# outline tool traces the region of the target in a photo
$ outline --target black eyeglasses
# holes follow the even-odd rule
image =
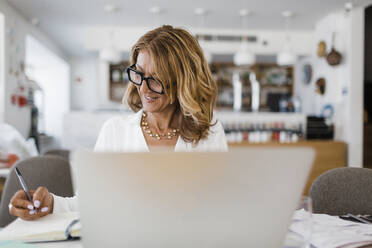
[[[141,86],[144,80],[145,80],[148,88],[152,91],[158,94],[164,94],[164,87],[162,83],[155,79],[151,76],[149,77],[145,77],[143,73],[135,70],[135,65],[132,65],[126,69],[128,75],[129,81],[135,84],[136,85]]]

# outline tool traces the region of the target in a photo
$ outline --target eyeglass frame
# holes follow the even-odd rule
[[[134,66],[135,68],[135,64],[132,65],[126,68],[126,71],[128,76],[128,80],[134,84],[138,86],[140,86],[142,85],[144,80],[145,80],[148,88],[149,89],[153,92],[159,94],[163,95],[164,93],[164,87],[163,83],[156,79],[151,76],[150,77],[146,77],[145,78],[144,73],[138,71],[133,68]],[[149,79],[151,79],[156,81],[161,84],[162,90],[160,93],[152,89],[149,84]],[[137,83],[131,80],[130,71],[132,71],[139,74],[141,77],[141,83]]]

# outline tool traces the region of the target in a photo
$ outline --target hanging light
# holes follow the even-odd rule
[[[204,56],[208,63],[211,63],[213,57],[211,52],[207,47],[208,44],[206,44],[204,35],[200,35],[198,39],[203,52]],[[205,28],[206,16],[208,13],[208,11],[206,9],[202,8],[197,8],[195,9],[194,10],[194,14],[198,17],[199,27]]]
[[[277,57],[277,64],[281,66],[287,66],[295,64],[295,63],[297,60],[297,56],[293,52],[287,51],[283,51],[279,53]]]
[[[122,60],[121,54],[119,50],[115,48],[114,43],[114,34],[115,30],[113,29],[111,30],[110,30],[108,35],[109,39],[108,45],[104,47],[100,50],[99,55],[100,60],[111,63],[118,63]],[[113,20],[113,13],[118,11],[120,9],[116,6],[111,4],[106,4],[104,7],[104,11],[111,17],[109,18]]]
[[[251,65],[255,63],[256,61],[256,55],[249,51],[248,41],[242,41],[239,50],[234,55],[233,60],[235,65],[241,66],[244,65]]]
[[[100,60],[105,61],[111,63],[115,63],[113,64],[120,62],[122,58],[121,59],[121,55],[120,51],[119,51],[113,47],[106,47],[102,49],[101,49],[99,53],[99,56]]]
[[[247,37],[243,37],[240,46],[239,50],[234,54],[233,60],[234,64],[240,66],[247,65],[251,65],[255,63],[256,62],[256,58],[255,54],[250,51],[248,42]],[[239,15],[241,18],[241,24],[243,29],[247,29],[247,17],[253,13],[249,10],[245,9],[241,9],[240,11],[239,9]]]
[[[297,60],[297,56],[292,50],[291,46],[291,42],[289,34],[289,24],[290,20],[293,16],[293,12],[287,10],[283,12],[282,11],[282,15],[285,19],[286,23],[286,39],[283,51],[279,52],[277,56],[277,64],[281,66],[287,66],[295,64]]]
[[[284,46],[284,47],[283,51],[279,52],[277,56],[277,64],[281,66],[289,66],[295,64],[297,60],[297,56],[292,50],[290,44],[290,40],[288,35],[286,38],[286,43]]]

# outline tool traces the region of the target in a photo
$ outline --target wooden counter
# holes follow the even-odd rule
[[[304,194],[308,195],[312,182],[320,175],[324,172],[331,169],[339,167],[346,167],[346,145],[344,142],[332,141],[302,141],[295,143],[276,143],[272,142],[268,143],[250,143],[246,142],[238,143],[229,143],[229,147],[277,147],[311,147],[316,151],[316,155],[312,169],[305,187]]]

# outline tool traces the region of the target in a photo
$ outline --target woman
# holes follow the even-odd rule
[[[213,108],[217,92],[217,87],[201,49],[194,37],[185,30],[167,26],[163,26],[147,33],[139,39],[132,49],[131,58],[131,66],[126,69],[130,82],[124,98],[130,107],[137,113],[126,119],[119,117],[112,118],[104,124],[100,133],[94,151],[114,151],[118,152],[139,151],[150,151],[158,147],[164,147],[172,151],[227,151],[227,144],[223,128],[219,121],[213,120]],[[33,203],[27,201],[24,191],[18,191],[12,198],[9,210],[11,214],[27,220],[33,220],[53,212],[77,211],[77,197],[65,198],[53,195],[45,187],[40,187],[34,192],[30,192],[33,196]]]

